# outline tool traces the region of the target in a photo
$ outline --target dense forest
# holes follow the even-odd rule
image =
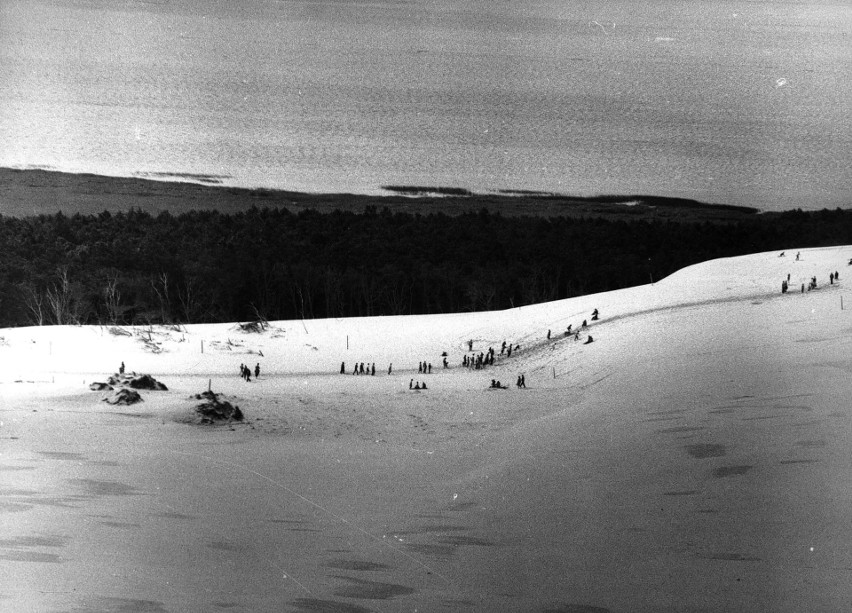
[[[20,218],[0,216],[0,327],[52,324],[126,324],[215,322],[434,313],[502,309],[647,283],[689,265],[710,259],[762,251],[852,244],[852,210],[761,214],[728,223],[526,217],[505,217],[487,210],[459,215],[398,213],[369,206],[363,213],[253,208],[233,215],[212,211],[152,215],[141,210],[93,215],[43,215]]]

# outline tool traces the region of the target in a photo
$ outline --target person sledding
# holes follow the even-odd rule
[[[599,318],[599,313],[597,308],[596,307],[592,313],[591,320],[593,321],[597,321]]]
[[[587,339],[584,343],[585,344],[590,344],[595,341],[593,341],[593,338],[590,334]]]

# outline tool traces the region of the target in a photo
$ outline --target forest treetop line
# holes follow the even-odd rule
[[[297,214],[286,208],[252,208],[231,215],[212,210],[153,215],[140,209],[92,215],[62,213],[24,217],[0,216],[0,327],[47,324],[135,324],[216,322],[410,314],[498,310],[653,282],[686,266],[711,259],[774,250],[852,244],[852,210],[750,214],[738,219],[696,221],[688,215],[676,221],[653,218],[628,219],[510,216],[490,212],[487,208],[452,216],[443,213],[411,214],[368,206],[362,212],[301,210]]]

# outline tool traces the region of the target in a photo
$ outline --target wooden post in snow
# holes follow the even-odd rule
[[[212,379],[208,379],[208,392],[211,392],[212,390]]]
[[[555,380],[556,376],[555,367],[552,367],[553,380],[554,378]]]
[[[348,351],[349,347],[349,335],[347,335],[346,338],[346,348]]]
[[[201,352],[203,355],[204,351],[204,345],[203,338],[200,342],[201,346]]]

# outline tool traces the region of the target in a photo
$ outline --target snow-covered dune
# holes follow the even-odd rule
[[[846,611],[852,604],[852,454],[852,384],[852,272],[847,267],[852,247],[836,247],[756,254],[695,265],[651,285],[491,313],[272,322],[263,332],[246,332],[237,323],[162,327],[44,327],[0,330],[0,607],[12,611],[636,611]],[[142,392],[144,402],[124,408],[110,405],[88,386],[116,372],[123,361],[128,371],[151,374],[170,390]],[[214,427],[187,425],[198,394],[210,386],[243,408],[246,422]],[[477,371],[460,364],[493,346],[496,364]],[[242,363],[262,370],[250,383],[238,377]],[[376,375],[352,375],[362,361]],[[504,341],[514,348],[511,357],[500,353]],[[781,282],[789,277],[791,291],[781,295]],[[510,389],[489,389],[493,378]],[[527,388],[513,385],[523,373]]]

